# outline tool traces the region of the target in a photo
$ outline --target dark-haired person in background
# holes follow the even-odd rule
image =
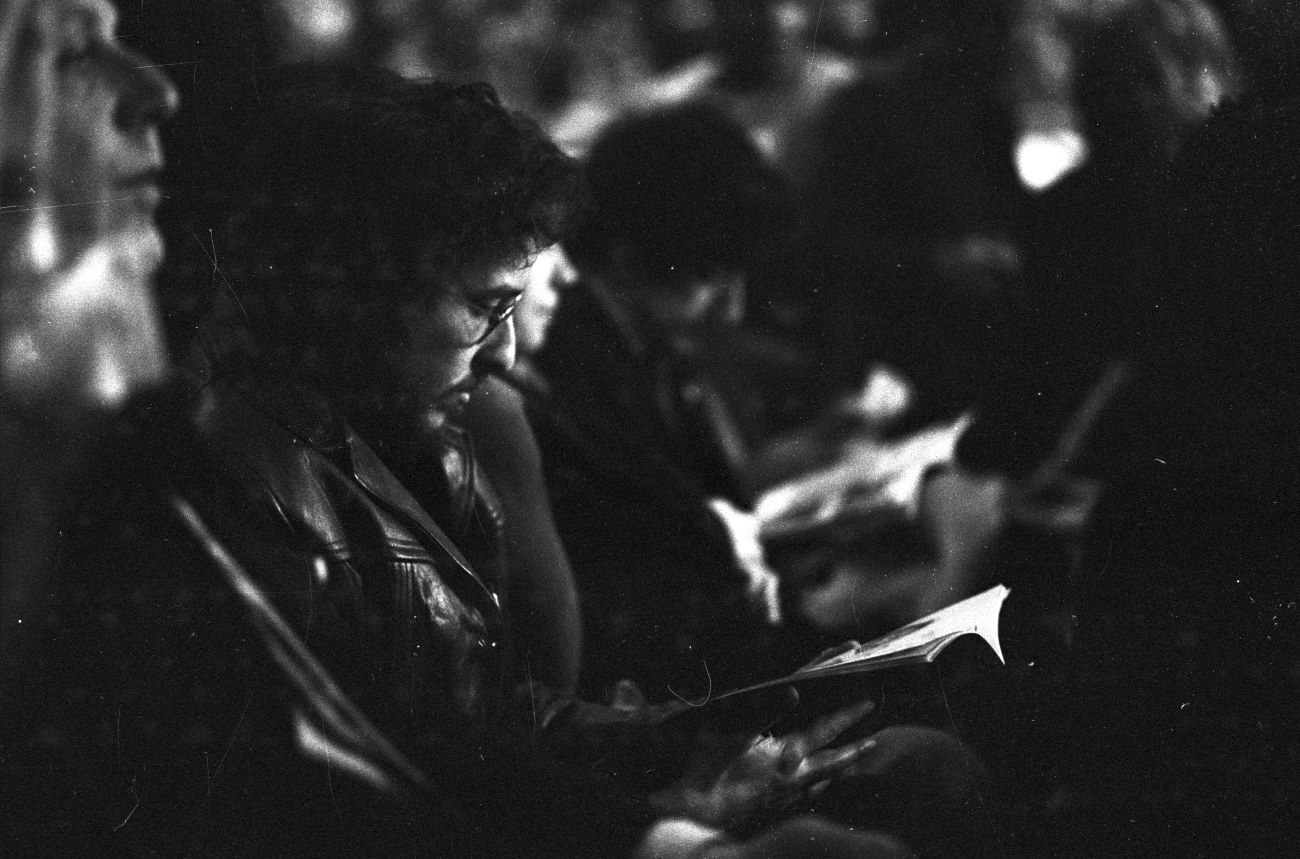
[[[566,246],[581,274],[580,283],[566,294],[536,365],[548,390],[533,414],[559,531],[570,556],[582,599],[585,634],[583,689],[600,695],[619,679],[633,679],[654,699],[668,696],[666,686],[688,697],[705,693],[711,677],[738,680],[751,665],[738,652],[769,647],[772,627],[764,618],[776,594],[761,570],[746,578],[723,522],[708,506],[713,498],[742,509],[752,501],[744,473],[747,447],[730,407],[711,378],[720,339],[743,315],[747,280],[779,242],[788,212],[784,184],[737,124],[712,107],[695,104],[626,118],[608,129],[594,145],[585,166],[595,214]],[[718,646],[735,635],[734,648]]]

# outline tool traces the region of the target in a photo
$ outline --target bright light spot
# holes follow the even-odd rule
[[[1207,67],[1203,67],[1195,77],[1194,88],[1197,100],[1204,114],[1207,115],[1229,95],[1226,83],[1219,74]]]
[[[885,423],[900,417],[910,406],[915,398],[915,391],[910,382],[898,371],[886,366],[877,364],[871,368],[858,399],[858,407],[863,415],[874,423]]]
[[[294,714],[295,738],[299,749],[307,756],[322,762],[327,766],[348,772],[379,789],[385,790],[390,787],[389,781],[382,771],[369,761],[316,727],[303,712],[297,710]],[[337,734],[339,729],[335,728],[331,732]]]
[[[757,128],[751,131],[751,138],[761,152],[769,157],[776,157],[778,148],[778,141],[776,130],[772,128]]]
[[[33,267],[39,272],[43,273],[52,271],[57,263],[58,249],[55,231],[51,220],[46,212],[38,212],[28,238],[28,250]]]
[[[285,5],[295,25],[304,40],[317,49],[330,50],[345,47],[357,25],[357,15],[352,5],[344,0],[293,0]]]
[[[118,406],[136,387],[158,380],[165,365],[161,331],[145,281],[138,269],[135,248],[128,235],[99,242],[82,256],[75,265],[59,273],[42,301],[38,316],[45,321],[37,348],[49,360],[57,360],[70,382],[75,376],[80,395],[98,406]]]
[[[1088,145],[1080,133],[1069,129],[1061,128],[1050,131],[1025,133],[1017,143],[1015,151],[1015,163],[1018,175],[1022,183],[1029,191],[1037,193],[1047,190],[1066,176],[1082,167],[1088,157]]]
[[[133,379],[129,373],[130,368],[124,365],[123,357],[113,347],[121,344],[97,344],[95,362],[88,381],[88,394],[93,402],[109,407],[117,406],[124,402],[132,389]]]
[[[18,368],[20,372],[25,372],[40,361],[40,349],[31,331],[23,331],[5,344],[4,352],[6,365],[11,368]]]

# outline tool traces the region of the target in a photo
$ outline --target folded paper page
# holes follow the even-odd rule
[[[967,635],[975,635],[986,642],[1001,662],[1005,663],[999,637],[999,621],[1002,604],[1010,592],[1003,584],[997,586],[919,619],[881,637],[824,660],[804,667],[789,675],[730,692],[717,698],[724,698],[750,691],[825,677],[875,672],[889,668],[930,663],[952,642]]]

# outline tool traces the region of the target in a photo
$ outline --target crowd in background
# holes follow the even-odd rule
[[[409,79],[485,81],[583,167],[582,227],[553,229],[513,318],[518,360],[492,371],[453,444],[397,434],[363,397],[350,421],[492,587],[509,594],[512,635],[533,682],[625,709],[706,699],[722,676],[733,686],[789,670],[842,637],[870,637],[999,581],[1016,592],[1004,615],[1005,670],[972,653],[875,689],[884,722],[934,724],[966,741],[993,776],[979,848],[993,855],[1286,855],[1285,820],[1296,817],[1300,671],[1294,534],[1300,454],[1294,334],[1300,107],[1295,91],[1300,15],[1287,2],[1184,0],[945,2],[941,0],[396,0],[226,0],[179,14],[161,4],[121,5],[119,30],[182,94],[151,78],[137,96],[140,124],[169,118],[158,320],[136,294],[159,252],[87,254],[95,229],[57,208],[70,182],[4,189],[5,570],[0,582],[4,683],[40,642],[17,621],[39,615],[65,500],[86,460],[84,414],[119,408],[130,392],[158,383],[164,348],[177,360],[206,344],[213,315],[267,316],[276,334],[293,307],[245,307],[247,282],[277,284],[385,266],[386,247],[323,242],[337,212],[305,208],[287,177],[235,153],[258,134],[262,93],[281,92],[276,64],[306,61],[385,67]],[[746,554],[770,491],[890,456],[920,458],[898,516],[818,526]],[[28,144],[0,136],[0,156],[60,151],[38,114]],[[6,105],[40,97],[40,78],[3,68]],[[353,317],[339,331],[382,333],[391,320]],[[362,719],[354,748],[388,762]],[[310,666],[295,695],[318,695]],[[424,474],[428,456],[442,457],[436,480]],[[947,440],[936,455],[916,440]],[[249,192],[257,169],[269,191]]]

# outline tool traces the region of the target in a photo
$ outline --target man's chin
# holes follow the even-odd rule
[[[463,418],[468,404],[468,398],[457,397],[449,399],[445,398],[439,399],[436,403],[421,410],[418,415],[418,422],[428,430],[439,430],[450,424],[458,424],[463,422]]]
[[[437,431],[448,425],[461,422],[470,399],[469,393],[463,390],[434,394],[409,387],[399,391],[390,390],[386,395],[375,391],[380,411],[384,414],[383,422],[395,427],[405,427],[419,431]]]
[[[103,240],[100,245],[110,252],[113,266],[119,277],[147,283],[153,276],[164,259],[164,245],[161,235],[152,222],[141,218]]]
[[[421,427],[427,431],[436,431],[440,430],[456,419],[440,408],[429,408],[422,410],[418,417],[418,422]]]

